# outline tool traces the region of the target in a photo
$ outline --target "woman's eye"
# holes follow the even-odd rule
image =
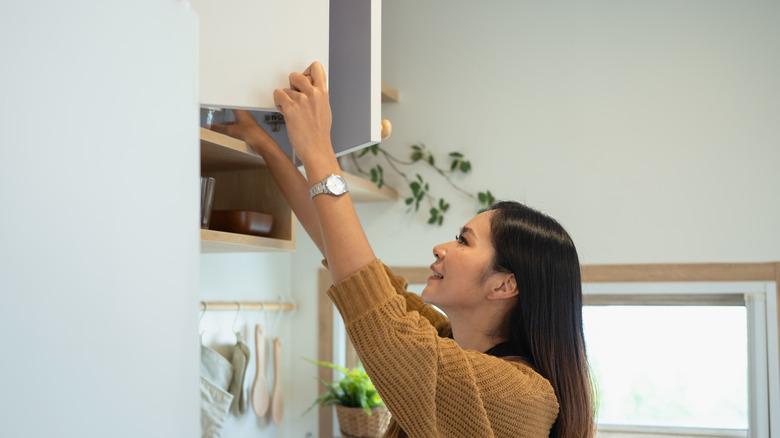
[[[458,234],[456,234],[455,239],[457,241],[461,244],[467,244],[466,240],[465,239],[462,235]]]

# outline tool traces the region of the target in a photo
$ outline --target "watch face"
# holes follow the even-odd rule
[[[327,178],[326,185],[329,191],[335,194],[344,194],[346,187],[345,181],[341,177],[335,176]]]

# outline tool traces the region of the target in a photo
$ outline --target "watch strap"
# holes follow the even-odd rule
[[[313,186],[309,189],[310,199],[312,199],[316,196],[320,194],[329,194],[335,196],[340,196],[350,191],[349,190],[345,180],[340,176],[335,174],[331,174],[323,180]],[[340,179],[343,184],[344,190],[339,193],[334,193],[329,189],[327,184],[332,178],[336,178]]]

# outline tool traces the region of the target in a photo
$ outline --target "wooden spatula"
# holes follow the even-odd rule
[[[269,393],[264,365],[265,356],[264,354],[265,340],[261,325],[257,324],[255,328],[256,373],[251,393],[251,398],[253,409],[258,417],[263,417],[269,409]]]
[[[282,354],[282,347],[280,339],[278,337],[273,340],[273,354],[274,368],[273,389],[271,399],[271,409],[273,421],[275,425],[279,425],[281,423],[283,415],[283,403],[280,372],[281,368]]]

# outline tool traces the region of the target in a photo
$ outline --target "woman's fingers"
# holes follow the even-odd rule
[[[262,129],[257,122],[253,115],[249,111],[243,110],[232,110],[234,115],[235,121],[211,125],[208,128],[214,131],[233,137],[243,139],[253,130],[257,128]]]
[[[207,128],[213,131],[230,136],[230,125],[224,124],[212,124],[214,125],[207,126]]]
[[[303,73],[303,75],[311,78],[311,82],[314,87],[325,87],[327,83],[325,74],[324,69],[321,63],[314,61]]]
[[[257,122],[253,115],[249,111],[245,110],[239,110],[237,109],[233,111],[236,123],[242,125],[253,125],[257,124]]]
[[[284,115],[286,109],[293,101],[289,93],[294,91],[287,89],[276,89],[273,93],[274,102],[277,109]]]
[[[289,79],[291,89],[307,94],[311,92],[314,87],[309,77],[300,73],[294,72],[290,74]]]

